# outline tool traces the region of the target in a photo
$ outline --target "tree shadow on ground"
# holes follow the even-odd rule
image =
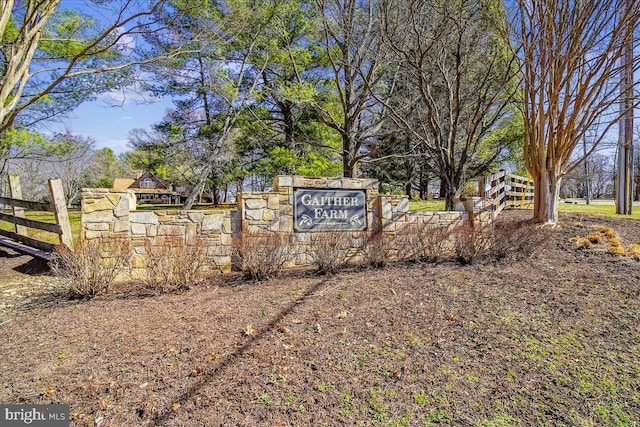
[[[317,292],[327,283],[327,279],[323,278],[310,286],[305,292],[291,302],[278,313],[263,327],[256,331],[255,334],[246,337],[246,341],[233,352],[226,356],[215,360],[211,364],[205,372],[199,376],[201,380],[197,383],[193,385],[174,399],[170,400],[171,404],[154,417],[150,425],[158,426],[165,425],[170,422],[171,418],[176,414],[175,407],[184,407],[186,403],[199,393],[199,391],[215,378],[224,375],[224,371],[231,366],[240,357],[248,352],[269,333],[276,329],[279,324],[308,298],[313,296]],[[327,278],[331,276],[324,276]]]

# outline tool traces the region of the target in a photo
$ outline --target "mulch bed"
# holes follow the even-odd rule
[[[539,425],[632,426],[640,424],[640,261],[631,256],[611,254],[606,240],[581,249],[574,241],[606,226],[616,231],[623,247],[640,242],[640,221],[562,214],[560,226],[551,231],[548,242],[529,258],[485,259],[463,267],[451,260],[430,264],[393,265],[384,269],[353,269],[325,277],[302,271],[259,283],[247,282],[236,276],[223,276],[180,294],[151,295],[129,288],[83,302],[65,298],[57,281],[4,308],[0,326],[0,403],[70,403],[73,426],[174,426],[433,425],[524,426]],[[1,272],[7,279],[5,289],[17,281],[40,283],[48,275],[23,276],[17,257],[0,255]],[[523,213],[506,213],[503,220],[521,221]]]

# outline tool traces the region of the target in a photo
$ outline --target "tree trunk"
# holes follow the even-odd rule
[[[405,184],[405,194],[410,198],[412,198],[412,190],[413,188],[412,183],[411,181],[407,181]]]
[[[343,174],[344,178],[354,178],[357,176],[356,163],[354,160],[354,156],[352,152],[353,148],[353,143],[347,135],[343,135],[343,146],[342,150],[343,164]]]
[[[204,187],[207,178],[212,170],[212,165],[208,164],[203,170],[199,176],[196,184],[192,190],[190,194],[186,200],[183,205],[183,209],[187,210],[191,209],[201,191]]]
[[[557,224],[558,218],[558,209],[559,195],[562,178],[554,176],[553,172],[545,169],[538,177],[534,177],[535,192],[534,199],[534,211],[533,215],[535,220],[546,224],[553,225]]]
[[[219,188],[217,185],[213,184],[211,190],[212,200],[214,205],[219,205],[221,202],[221,200]]]
[[[421,200],[428,200],[430,199],[429,188],[430,179],[429,181],[429,175],[421,171],[420,175],[419,184],[419,196]]]
[[[285,141],[285,147],[295,152],[295,121],[293,111],[293,105],[290,101],[285,101],[279,104],[283,118],[283,126]],[[291,173],[291,171],[287,171],[287,173]]]
[[[457,196],[457,190],[456,186],[452,183],[448,181],[442,180],[441,192],[444,191],[445,207],[445,211],[453,211],[455,207],[455,199]]]

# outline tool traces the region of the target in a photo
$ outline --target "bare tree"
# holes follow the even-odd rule
[[[413,89],[402,102],[388,104],[394,121],[412,137],[423,145],[425,153],[433,159],[434,170],[441,181],[448,211],[452,209],[470,167],[478,174],[487,169],[505,152],[505,148],[514,141],[501,138],[487,138],[492,132],[507,124],[514,112],[509,109],[517,90],[515,61],[495,29],[504,25],[504,16],[497,1],[474,1],[450,2],[407,0],[389,0],[384,2],[384,32],[387,45],[392,49],[403,72],[407,76],[403,81],[413,83]]]
[[[562,197],[569,197],[586,198],[587,185],[592,199],[599,199],[611,194],[613,186],[613,165],[610,157],[603,154],[596,153],[592,153],[588,158],[584,159],[580,167],[574,169],[566,175],[562,182],[561,191]],[[587,163],[587,168],[583,167],[585,162]]]
[[[43,168],[50,177],[56,177],[61,180],[66,200],[69,206],[79,203],[78,197],[82,187],[87,181],[87,171],[91,164],[91,160],[94,153],[94,146],[95,142],[92,138],[73,134],[68,129],[65,133],[61,133],[54,135],[53,139],[68,146],[66,152],[61,152],[48,162],[43,163]]]
[[[320,43],[325,53],[331,72],[331,79],[337,93],[339,109],[335,110],[316,105],[318,119],[341,135],[342,145],[338,153],[343,159],[343,176],[348,177],[356,177],[358,164],[378,150],[381,130],[385,120],[385,111],[374,95],[382,96],[388,90],[383,80],[384,73],[389,73],[388,50],[381,42],[379,27],[380,22],[376,0],[359,1],[355,0],[317,0],[318,13],[321,17],[320,34]]]
[[[47,182],[49,178],[60,178],[62,183],[65,197],[69,205],[74,204],[82,186],[87,182],[87,172],[94,152],[93,148],[94,142],[92,138],[72,134],[68,129],[66,132],[53,135],[51,142],[46,145],[31,148],[30,155],[22,158],[13,158],[10,162],[11,172],[19,174],[22,178],[22,191],[25,198],[35,200],[45,199],[49,197]]]
[[[622,88],[620,59],[624,57],[627,44],[636,42],[634,31],[640,17],[640,2],[621,0],[517,0],[513,13],[512,39],[520,59],[524,93],[523,112],[525,124],[525,164],[535,183],[534,219],[554,225],[558,219],[558,200],[562,178],[579,164],[585,156],[572,158],[573,151],[589,129],[599,129],[598,136],[587,156],[597,148],[598,144],[627,111],[637,105],[637,100],[630,106],[621,109],[617,105],[625,99]],[[640,61],[635,59],[632,68],[637,71]]]

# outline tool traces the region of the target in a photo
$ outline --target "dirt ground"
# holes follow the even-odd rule
[[[640,221],[562,214],[560,226],[551,231],[547,244],[527,259],[487,259],[464,267],[451,260],[433,264],[394,265],[383,269],[354,269],[331,276],[315,276],[310,272],[300,272],[260,283],[245,282],[236,276],[224,276],[180,294],[149,295],[132,288],[86,301],[70,300],[63,295],[64,283],[46,274],[46,266],[27,257],[0,250],[0,343],[0,403],[70,403],[73,426],[372,426],[379,425],[412,426],[448,425],[465,426],[640,426],[640,261],[630,255],[614,255],[609,248],[640,244]],[[579,240],[593,233],[601,235],[587,248],[579,248]],[[520,214],[507,213],[503,220],[521,220]]]

